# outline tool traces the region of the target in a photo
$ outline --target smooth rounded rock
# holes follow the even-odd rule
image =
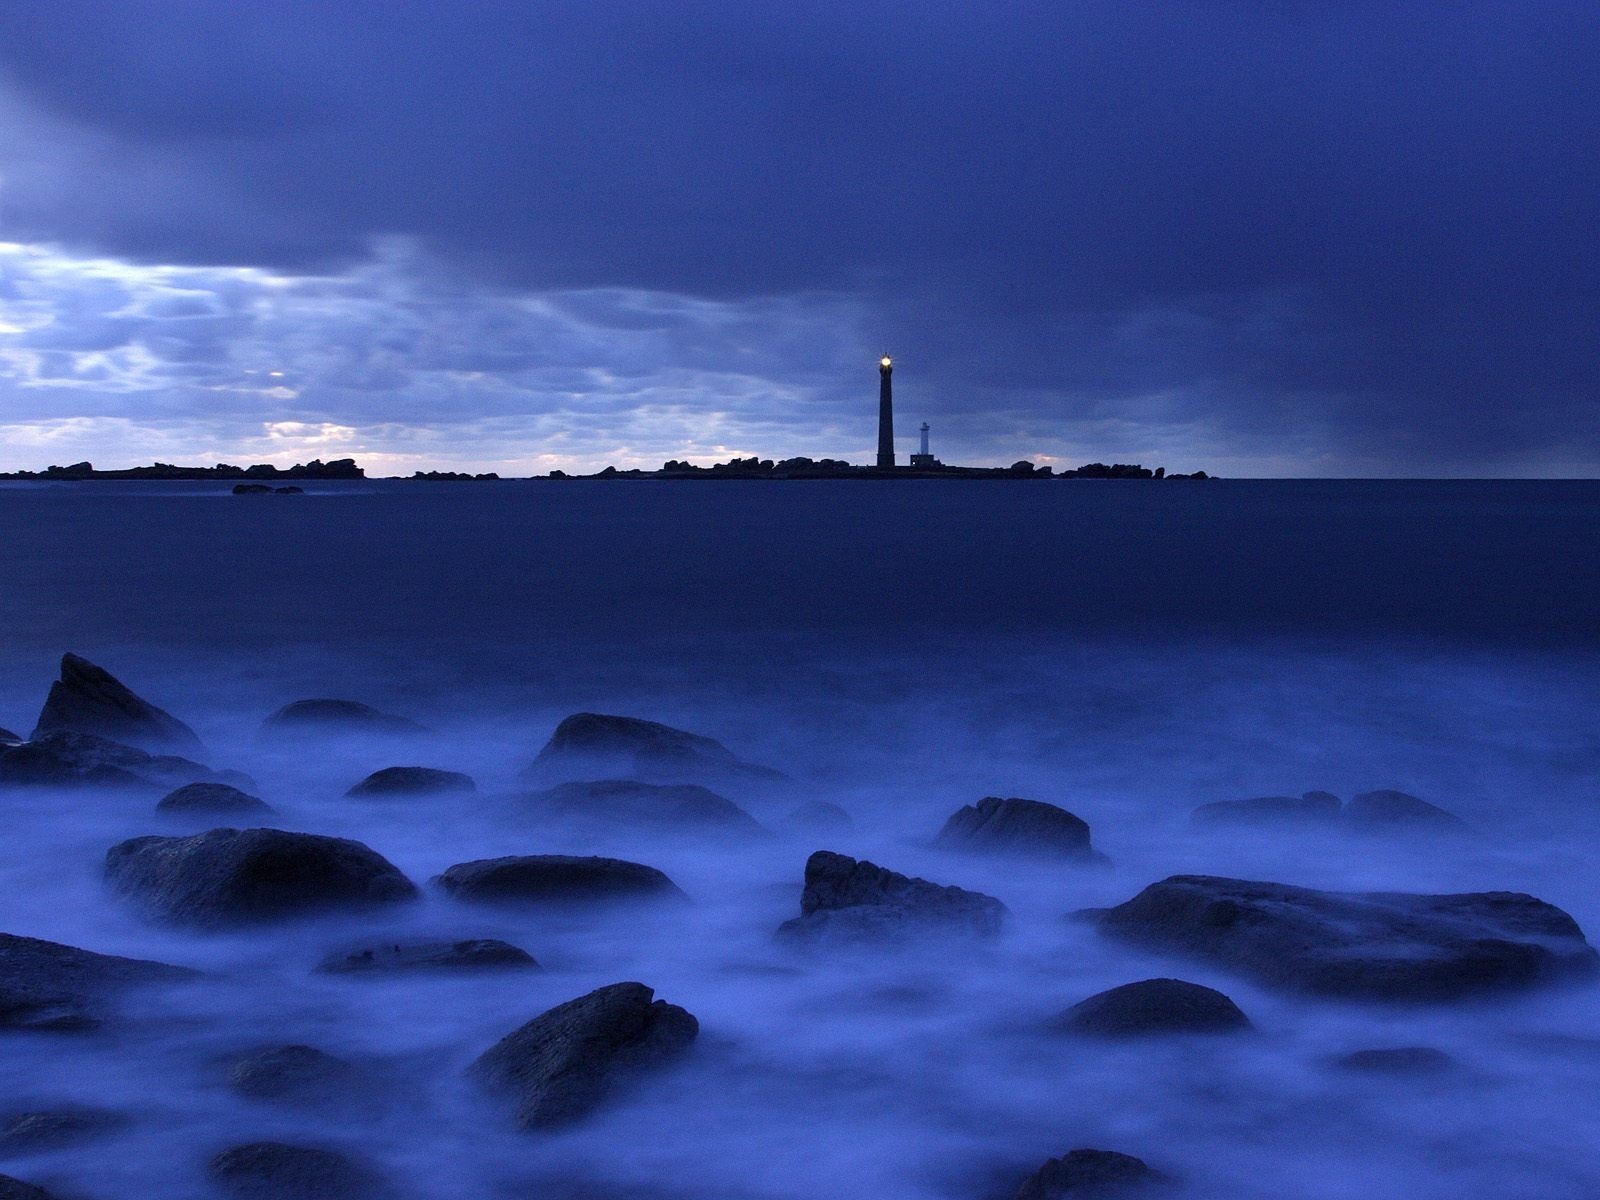
[[[191,815],[213,817],[241,816],[271,814],[274,810],[262,800],[232,785],[215,782],[200,782],[183,786],[169,793],[156,806],[158,811],[176,815]]]
[[[372,1170],[341,1153],[320,1148],[265,1141],[235,1147],[216,1156],[207,1167],[210,1178],[231,1200],[367,1200],[392,1194]]]
[[[1167,1034],[1215,1034],[1248,1030],[1252,1023],[1229,997],[1214,989],[1186,981],[1167,978],[1157,978],[1122,985],[1097,994],[1074,1005],[1058,1016],[1053,1025],[1060,1031],[1093,1036],[1116,1037]]]
[[[1106,1200],[1143,1195],[1163,1188],[1168,1181],[1164,1175],[1151,1169],[1140,1159],[1120,1152],[1092,1149],[1077,1149],[1060,1158],[1049,1160],[1023,1184],[1015,1200]]]
[[[661,870],[638,863],[598,856],[534,855],[470,861],[449,867],[436,881],[445,891],[458,899],[499,904],[586,903],[664,898],[687,899],[682,892]]]
[[[540,969],[532,954],[499,939],[475,939],[450,942],[394,943],[361,948],[329,956],[316,968],[320,973],[370,975],[412,971],[459,972],[512,969]]]
[[[417,766],[395,766],[374,772],[348,790],[345,795],[356,797],[410,796],[476,792],[476,784],[470,776],[462,773]]]

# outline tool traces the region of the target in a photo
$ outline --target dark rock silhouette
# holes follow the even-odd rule
[[[717,740],[648,720],[595,713],[577,713],[562,720],[526,775],[533,779],[580,775],[591,777],[634,776],[644,779],[668,782],[734,776],[781,778],[778,772],[741,761]]]
[[[0,745],[11,745],[20,744],[24,739],[7,729],[0,727]]]
[[[58,731],[15,745],[0,746],[0,783],[22,786],[76,787],[95,786],[169,788],[192,782],[222,780],[228,773],[214,772],[200,763],[172,755],[157,755],[92,734]]]
[[[540,969],[537,961],[524,950],[498,939],[474,939],[451,942],[395,943],[362,948],[328,956],[317,968],[318,972],[340,974],[384,974],[400,971],[471,971],[493,969]]]
[[[1324,791],[1311,791],[1300,797],[1269,796],[1204,804],[1193,810],[1192,821],[1197,825],[1213,826],[1268,825],[1282,823],[1332,824],[1340,819],[1341,803],[1338,797]]]
[[[1099,1036],[1116,1037],[1177,1033],[1222,1033],[1249,1029],[1252,1023],[1228,996],[1209,987],[1171,978],[1155,978],[1123,985],[1096,994],[1070,1007],[1055,1020],[1054,1027],[1060,1031]]]
[[[849,813],[839,805],[824,801],[812,800],[798,806],[785,815],[781,822],[782,828],[799,832],[824,834],[846,832],[854,828],[855,823]]]
[[[1098,1200],[1141,1195],[1160,1189],[1168,1182],[1167,1177],[1153,1170],[1138,1158],[1117,1152],[1092,1149],[1077,1149],[1060,1158],[1049,1160],[1023,1184],[1015,1200]]]
[[[643,864],[606,857],[554,855],[534,855],[470,861],[450,867],[436,880],[442,888],[458,899],[492,903],[582,903],[660,898],[687,899],[679,888],[661,871]]]
[[[1406,793],[1385,789],[1356,795],[1346,804],[1343,816],[1347,826],[1358,831],[1375,832],[1390,829],[1413,829],[1447,831],[1465,831],[1468,827],[1460,818],[1444,809]]]
[[[69,1031],[93,1028],[100,1022],[102,1002],[129,986],[180,981],[197,977],[194,971],[157,962],[105,955],[57,943],[9,934],[0,934],[0,1028]]]
[[[308,730],[326,732],[371,733],[398,735],[427,733],[424,727],[406,718],[386,713],[360,702],[338,699],[305,699],[287,704],[266,718],[262,727],[262,733],[269,736]]]
[[[7,1175],[0,1175],[0,1200],[57,1200],[57,1196],[41,1188],[27,1183]]]
[[[1244,972],[1270,985],[1333,996],[1400,1001],[1439,1001],[1477,993],[1521,987],[1594,971],[1598,958],[1568,913],[1526,894],[1501,892],[1442,895],[1326,892],[1280,884],[1203,876],[1175,876],[1150,886],[1122,905],[1085,913],[1107,934],[1135,943],[1188,956]]]
[[[625,982],[604,987],[554,1008],[528,1022],[484,1053],[470,1068],[471,1074],[491,1089],[515,1098],[517,1125],[531,1131],[571,1123],[589,1114],[631,1075],[667,1064],[684,1054],[698,1035],[698,1021],[683,1008],[653,999],[653,990],[637,982]]]
[[[294,1044],[264,1048],[236,1062],[229,1071],[229,1084],[236,1093],[253,1099],[294,1106],[327,1104],[359,1087],[364,1074],[350,1063],[310,1046]]]
[[[52,685],[33,732],[33,740],[57,732],[93,734],[153,752],[181,752],[185,754],[204,754],[204,748],[190,727],[135,694],[104,669],[75,654],[66,653],[61,660],[59,680]]]
[[[14,1113],[0,1122],[0,1155],[11,1156],[80,1143],[119,1131],[131,1125],[128,1115],[113,1110],[88,1107],[72,1107]]]
[[[264,484],[243,483],[235,485],[232,489],[232,494],[237,495],[267,494],[290,495],[304,494],[304,489],[297,486],[286,486],[274,487]]]
[[[476,784],[470,776],[462,773],[417,766],[396,766],[382,769],[371,774],[348,790],[347,796],[396,796],[475,792]]]
[[[352,840],[270,829],[224,829],[187,837],[139,836],[114,846],[107,854],[106,874],[112,885],[161,920],[176,924],[205,927],[275,920],[332,908],[361,909],[415,898],[418,889],[391,863],[361,843]]]
[[[759,836],[767,831],[738,805],[705,787],[691,784],[656,784],[630,780],[607,780],[565,783],[527,797],[529,805],[545,814],[571,819],[626,825],[652,825],[675,829],[712,828]]]
[[[274,810],[262,800],[240,789],[227,784],[212,782],[201,782],[186,785],[168,794],[156,806],[158,811],[178,815],[190,814],[208,817],[271,814]]]
[[[1413,1046],[1365,1049],[1346,1054],[1334,1060],[1334,1065],[1341,1069],[1365,1073],[1399,1075],[1433,1075],[1447,1072],[1455,1066],[1455,1060],[1445,1052],[1431,1047]]]
[[[964,807],[950,817],[936,837],[936,844],[945,848],[993,853],[1031,855],[1072,859],[1084,862],[1104,862],[1105,858],[1091,847],[1090,826],[1071,812],[1049,804],[1026,799],[987,797],[977,804]]]
[[[208,1166],[208,1175],[224,1194],[236,1200],[366,1200],[394,1194],[372,1170],[342,1154],[324,1149],[274,1142],[258,1142],[232,1148],[215,1157]]]
[[[988,938],[999,934],[1007,909],[993,897],[904,875],[830,851],[817,851],[807,860],[800,916],[779,926],[779,937],[794,941],[845,940],[898,941],[934,932]]]
[[[1273,796],[1208,803],[1193,810],[1192,819],[1196,825],[1215,827],[1255,825],[1268,826],[1295,823],[1333,827],[1356,833],[1384,833],[1394,831],[1433,832],[1465,832],[1469,827],[1451,812],[1408,794],[1390,789],[1359,794],[1342,806],[1338,797],[1325,791],[1311,791],[1298,798]]]

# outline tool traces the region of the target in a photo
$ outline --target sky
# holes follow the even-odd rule
[[[355,457],[377,475],[441,468],[526,473],[803,454],[872,461],[879,353],[893,353],[901,454],[925,419],[941,459],[972,464],[1134,462],[1237,476],[1592,476],[1600,472],[1600,8],[1585,2],[1218,0],[1033,0],[979,5],[932,0],[584,0],[580,3],[122,0],[0,0],[0,469]]]

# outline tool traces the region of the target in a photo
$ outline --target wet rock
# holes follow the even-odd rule
[[[53,942],[0,933],[0,1028],[68,1032],[94,1028],[99,1022],[102,1004],[113,994],[132,985],[178,981],[196,977],[197,972],[163,963],[104,955]]]
[[[717,740],[648,720],[595,713],[577,713],[562,720],[526,775],[534,780],[579,775],[591,777],[632,776],[652,781],[675,782],[732,776],[782,778],[778,772],[741,761]]]
[[[659,898],[687,899],[684,894],[662,871],[642,864],[607,857],[552,855],[534,855],[470,861],[450,867],[436,880],[442,888],[458,899],[494,903],[582,903]]]
[[[1167,1177],[1153,1170],[1138,1158],[1117,1152],[1092,1149],[1077,1149],[1061,1158],[1049,1160],[1023,1184],[1015,1200],[1087,1200],[1140,1195],[1160,1189],[1168,1182]]]
[[[67,653],[61,660],[59,680],[52,685],[34,730],[34,740],[51,733],[64,732],[93,734],[144,749],[159,752],[177,751],[188,755],[205,753],[199,739],[187,725],[136,695],[108,672],[78,655]]]
[[[111,1134],[132,1124],[125,1114],[106,1109],[75,1107],[31,1111],[14,1114],[0,1121],[0,1155],[12,1156],[71,1145]]]
[[[264,1048],[235,1063],[229,1071],[229,1082],[234,1091],[252,1099],[290,1105],[313,1105],[329,1103],[359,1087],[363,1074],[351,1064],[310,1046],[294,1044]]]
[[[1195,808],[1191,818],[1194,824],[1201,826],[1271,825],[1296,823],[1311,824],[1332,824],[1340,819],[1341,802],[1338,797],[1323,791],[1311,791],[1299,797],[1270,796],[1210,803]]]
[[[1414,1046],[1409,1047],[1375,1048],[1351,1052],[1334,1060],[1334,1065],[1340,1069],[1364,1073],[1392,1075],[1430,1075],[1442,1073],[1454,1068],[1455,1060],[1445,1052],[1431,1047]]]
[[[216,829],[190,837],[141,836],[116,845],[107,854],[106,873],[112,885],[157,917],[171,923],[203,927],[266,921],[330,909],[360,909],[410,900],[418,894],[416,887],[391,863],[361,843],[352,840],[270,829]]]
[[[1112,1037],[1186,1033],[1203,1034],[1234,1032],[1251,1028],[1251,1022],[1228,996],[1208,987],[1177,979],[1156,978],[1119,986],[1092,996],[1067,1009],[1053,1022],[1057,1030],[1079,1034]]]
[[[475,939],[451,942],[397,943],[362,948],[329,956],[317,968],[318,972],[341,974],[377,974],[401,971],[468,971],[509,969],[541,969],[534,957],[518,947],[497,939]]]
[[[531,807],[548,815],[574,820],[626,826],[649,825],[672,829],[714,829],[759,836],[767,831],[737,804],[702,786],[687,784],[655,784],[629,780],[566,783],[526,797]]]
[[[274,810],[262,800],[232,785],[215,782],[203,782],[186,785],[171,792],[156,805],[158,811],[176,815],[225,816],[260,814],[271,814]]]
[[[1327,892],[1281,884],[1202,876],[1175,876],[1147,888],[1121,906],[1084,913],[1110,936],[1239,970],[1269,985],[1333,996],[1403,1001],[1439,1001],[1482,992],[1522,987],[1594,971],[1598,959],[1570,915],[1526,894],[1501,892],[1448,895]]]
[[[782,820],[782,828],[796,832],[825,834],[846,832],[856,827],[853,819],[847,811],[839,805],[824,801],[814,800],[802,804],[790,811]]]
[[[936,845],[949,849],[1073,859],[1084,862],[1104,862],[1105,858],[1091,847],[1090,826],[1072,813],[1052,805],[1027,799],[987,797],[974,806],[965,806],[950,817],[936,838]]]
[[[850,940],[900,941],[932,932],[989,938],[999,934],[1007,909],[993,897],[904,875],[830,851],[817,851],[807,860],[800,916],[779,926],[779,937],[795,941]]]
[[[56,1200],[54,1194],[36,1186],[24,1182],[8,1175],[0,1175],[0,1200]]]
[[[345,1155],[325,1149],[274,1142],[257,1142],[227,1150],[209,1162],[208,1175],[227,1196],[240,1200],[354,1200],[391,1194],[374,1172]]]
[[[17,745],[0,746],[0,783],[18,786],[76,787],[86,786],[143,787],[168,789],[192,782],[221,780],[222,776],[199,763],[172,755],[157,755],[92,734],[57,731]]]
[[[1438,831],[1466,831],[1467,825],[1460,818],[1444,809],[1409,794],[1392,790],[1380,790],[1355,795],[1345,807],[1343,819],[1349,828],[1363,832],[1376,832],[1398,829]]]
[[[262,733],[269,736],[305,732],[408,735],[428,732],[422,726],[406,718],[386,713],[359,702],[339,699],[308,699],[290,703],[272,714],[263,722]]]
[[[683,1008],[653,999],[653,990],[637,982],[613,984],[553,1008],[514,1031],[482,1055],[469,1070],[484,1085],[515,1098],[517,1125],[530,1130],[571,1123],[590,1113],[629,1076],[670,1063],[685,1053],[698,1034],[698,1021]]]
[[[417,766],[383,768],[371,774],[348,790],[346,795],[354,797],[434,795],[439,794],[476,792],[476,784],[470,776],[462,773]]]

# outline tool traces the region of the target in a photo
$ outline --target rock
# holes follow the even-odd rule
[[[825,801],[813,800],[802,804],[790,811],[782,820],[781,824],[784,829],[805,833],[837,833],[850,831],[856,826],[849,813],[841,806]]]
[[[270,485],[251,483],[241,483],[233,485],[232,494],[237,495],[272,494],[274,490]]]
[[[1467,825],[1460,818],[1444,809],[1402,792],[1391,790],[1379,790],[1354,796],[1344,809],[1344,821],[1348,827],[1365,833],[1396,829],[1408,829],[1442,831],[1466,831]]]
[[[223,777],[200,764],[177,756],[157,755],[92,734],[57,731],[20,744],[0,747],[0,783],[18,786],[68,787],[85,786],[158,787],[165,789],[192,782],[217,780]]]
[[[1089,825],[1073,814],[1056,806],[1032,800],[987,797],[976,805],[963,807],[949,818],[934,841],[945,848],[1008,854],[1022,854],[1071,859],[1087,862],[1104,862],[1105,858],[1091,847]]]
[[[291,703],[274,712],[263,722],[262,731],[263,735],[279,735],[308,730],[326,732],[403,735],[427,733],[425,728],[409,719],[386,713],[359,702],[337,699],[308,699]]]
[[[98,1026],[100,1002],[128,986],[177,981],[197,977],[194,971],[157,962],[104,955],[53,942],[0,933],[0,1028],[59,1031],[78,1031]]]
[[[817,851],[807,860],[800,916],[779,926],[779,937],[807,941],[841,938],[898,941],[933,932],[989,938],[999,933],[1007,910],[1000,901],[986,895],[907,876],[833,852]]]
[[[1453,1068],[1456,1062],[1450,1055],[1434,1047],[1411,1047],[1375,1048],[1351,1052],[1334,1060],[1334,1065],[1341,1069],[1365,1073],[1401,1075],[1427,1075],[1443,1073]]]
[[[1295,823],[1331,824],[1339,819],[1341,804],[1338,797],[1324,791],[1313,791],[1298,797],[1271,796],[1204,804],[1194,810],[1191,819],[1195,825],[1216,826],[1265,825]]]
[[[345,795],[355,797],[400,795],[425,795],[476,792],[476,784],[470,776],[460,773],[417,766],[384,768],[371,774],[348,790]]]
[[[12,1156],[69,1145],[113,1133],[131,1124],[129,1118],[121,1113],[106,1109],[75,1107],[22,1112],[14,1114],[0,1121],[0,1155]]]
[[[325,909],[359,909],[411,900],[419,891],[394,865],[361,843],[352,840],[271,829],[224,829],[186,837],[145,836],[122,842],[107,852],[106,873],[113,886],[168,923],[202,927],[247,923],[291,917]]]
[[[208,1173],[225,1194],[238,1200],[354,1200],[391,1194],[374,1173],[341,1153],[317,1148],[274,1142],[257,1142],[227,1150],[209,1162]]]
[[[41,1188],[24,1182],[8,1175],[0,1175],[0,1200],[56,1200],[55,1196]]]
[[[263,801],[236,787],[224,783],[201,782],[186,785],[168,794],[156,806],[158,811],[183,815],[224,816],[273,813],[273,809]]]
[[[642,864],[613,858],[557,855],[532,855],[472,861],[451,866],[436,881],[456,899],[494,903],[566,903],[631,900],[667,897],[686,900],[684,893],[661,871]]]
[[[1067,1009],[1055,1020],[1055,1027],[1063,1032],[1114,1037],[1177,1033],[1212,1033],[1233,1032],[1251,1028],[1251,1022],[1228,996],[1208,987],[1177,979],[1156,978],[1119,986],[1092,996]]]
[[[0,727],[0,745],[16,745],[21,743],[24,739],[7,729]]]
[[[270,1047],[258,1051],[234,1064],[229,1073],[229,1082],[234,1091],[249,1098],[291,1105],[312,1105],[329,1103],[359,1086],[363,1074],[349,1063],[310,1046],[296,1044]]]
[[[78,655],[67,653],[61,660],[59,680],[52,685],[32,735],[34,740],[51,733],[64,732],[93,734],[147,750],[202,754],[205,750],[190,727],[135,694],[109,673]]]
[[[1328,892],[1280,884],[1203,876],[1174,876],[1150,886],[1121,906],[1084,913],[1106,934],[1153,948],[1179,953],[1246,973],[1269,985],[1332,996],[1386,1000],[1434,1001],[1533,984],[1594,971],[1597,957],[1568,913],[1526,894],[1502,892],[1443,895]]]
[[[665,1065],[685,1053],[698,1034],[698,1021],[683,1008],[653,999],[653,990],[637,982],[625,982],[604,987],[551,1009],[508,1035],[476,1060],[469,1072],[484,1084],[516,1099],[516,1123],[527,1131],[574,1122],[590,1113],[628,1076]]]
[[[1059,1159],[1050,1159],[1022,1185],[1015,1200],[1088,1200],[1144,1194],[1167,1183],[1167,1177],[1153,1170],[1138,1158],[1117,1152],[1092,1149],[1077,1149]]]
[[[375,974],[399,971],[474,971],[490,969],[541,969],[536,960],[524,950],[498,939],[476,939],[452,942],[392,944],[363,948],[329,956],[316,969],[323,973],[350,974]]]
[[[532,778],[587,776],[591,778],[621,775],[666,782],[733,776],[782,778],[778,772],[741,761],[717,740],[639,718],[579,712],[562,720],[526,775]]]
[[[739,806],[705,787],[689,784],[656,784],[627,780],[607,780],[603,781],[566,783],[526,797],[531,806],[549,815],[614,825],[652,825],[672,829],[711,828],[758,836],[767,831]]]

